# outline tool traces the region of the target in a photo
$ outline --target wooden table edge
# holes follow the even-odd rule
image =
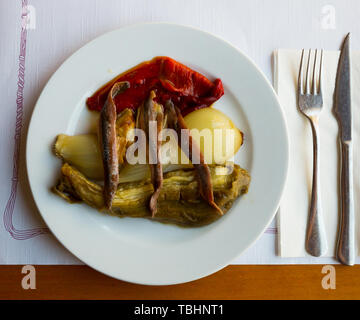
[[[129,283],[111,278],[83,265],[35,265],[35,288],[24,289],[22,283],[29,272],[20,265],[1,265],[0,270],[0,299],[10,300],[25,299],[103,299],[110,300],[114,299],[125,300],[172,300],[183,299],[187,300],[212,299],[219,300],[237,299],[268,299],[272,300],[287,299],[360,299],[360,266],[347,267],[340,265],[331,266],[317,265],[231,265],[216,273],[204,278],[184,284],[165,286],[146,286]],[[335,289],[334,283],[330,283],[335,272]]]

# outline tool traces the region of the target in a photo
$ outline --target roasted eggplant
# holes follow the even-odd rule
[[[70,202],[82,201],[95,208],[104,212],[121,217],[132,217],[151,218],[157,221],[185,226],[194,227],[205,225],[217,220],[220,216],[215,208],[209,206],[199,193],[199,184],[196,171],[192,169],[188,170],[178,170],[164,174],[163,187],[159,193],[156,216],[154,218],[147,205],[154,191],[153,185],[149,179],[137,182],[119,184],[113,198],[111,210],[106,207],[103,196],[103,189],[101,185],[92,182],[76,169],[66,163],[62,166],[60,179],[54,190],[61,197]],[[224,213],[229,209],[234,201],[238,196],[247,192],[250,181],[249,173],[235,164],[233,167],[219,166],[210,167],[210,175],[213,188],[214,200]]]

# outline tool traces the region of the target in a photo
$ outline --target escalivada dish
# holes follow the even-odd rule
[[[70,203],[82,201],[102,212],[121,217],[133,217],[148,218],[156,221],[190,227],[198,227],[214,222],[226,213],[238,197],[248,191],[250,180],[249,173],[231,160],[243,143],[243,134],[226,115],[211,106],[225,93],[220,79],[211,81],[203,75],[168,57],[156,57],[121,74],[103,86],[87,99],[87,108],[99,114],[98,132],[74,136],[58,135],[54,147],[55,154],[63,161],[60,178],[53,191]]]

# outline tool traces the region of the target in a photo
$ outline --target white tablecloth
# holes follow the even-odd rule
[[[40,216],[33,201],[26,178],[26,173],[24,157],[26,134],[30,116],[36,100],[49,77],[69,55],[90,40],[112,29],[134,23],[154,21],[164,21],[194,26],[213,33],[231,42],[252,58],[271,80],[272,76],[272,51],[278,48],[298,48],[321,47],[332,50],[337,49],[345,33],[353,31],[352,44],[354,49],[359,49],[360,41],[360,25],[358,21],[360,2],[356,0],[332,0],[330,5],[328,0],[304,0],[298,1],[278,0],[138,0],[0,0],[0,86],[2,102],[2,115],[0,119],[0,179],[1,187],[0,198],[2,223],[0,225],[0,264],[75,264],[82,263],[62,247],[54,237],[43,229],[45,225]],[[315,259],[311,258],[281,258],[276,255],[276,225],[274,221],[271,226],[252,247],[233,263],[243,264],[334,263],[332,258]],[[26,24],[28,29],[21,29]]]

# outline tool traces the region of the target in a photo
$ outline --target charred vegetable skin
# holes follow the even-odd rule
[[[154,219],[148,208],[148,203],[154,191],[152,184],[148,179],[140,182],[119,184],[113,200],[111,210],[105,208],[101,186],[89,180],[75,168],[66,163],[61,168],[62,176],[54,191],[69,202],[82,201],[95,208],[120,217],[129,217],[152,218],[157,221],[191,227],[197,227],[211,223],[220,217],[216,209],[209,207],[208,203],[203,200],[199,192],[198,182],[195,170],[180,170],[164,174],[163,187],[160,192],[158,200],[157,213]],[[250,181],[249,173],[236,165],[232,168],[222,166],[210,167],[210,171],[214,194],[214,200],[224,213],[231,207],[234,200],[240,195],[247,192]],[[229,169],[233,170],[227,175]],[[223,174],[215,174],[220,172]]]

